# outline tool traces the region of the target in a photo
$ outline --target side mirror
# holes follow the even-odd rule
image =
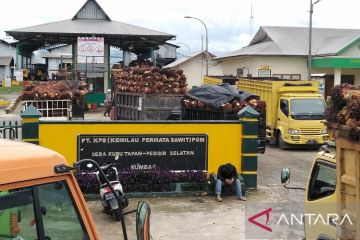
[[[289,168],[283,168],[281,172],[281,183],[285,185],[287,185],[290,181],[290,172]]]

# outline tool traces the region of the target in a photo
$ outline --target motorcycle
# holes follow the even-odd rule
[[[117,169],[113,163],[100,166],[103,171],[108,179],[115,192],[119,197],[121,201],[119,207],[119,204],[111,190],[109,186],[107,186],[106,181],[103,176],[102,177],[98,170],[96,173],[97,178],[100,188],[100,193],[102,201],[103,212],[107,214],[113,215],[116,221],[120,221],[121,214],[120,206],[122,210],[123,209],[128,206],[128,200],[127,196],[123,193],[123,188],[120,182]]]

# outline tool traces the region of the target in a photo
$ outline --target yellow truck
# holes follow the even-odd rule
[[[277,143],[281,148],[285,148],[291,145],[303,145],[318,146],[323,144],[329,140],[328,130],[322,122],[324,119],[325,103],[323,97],[319,92],[318,81],[293,81],[263,80],[239,79],[238,84],[238,88],[244,91],[249,91],[260,96],[261,99],[267,103],[267,114],[266,119],[267,137],[271,143]]]
[[[325,147],[317,154],[312,166],[305,191],[304,206],[304,230],[306,239],[329,240],[342,239],[340,240],[355,239],[360,239],[360,228],[358,218],[360,215],[360,195],[359,191],[360,177],[360,143],[352,141],[339,136],[336,140],[336,145],[330,145]],[[292,188],[286,186],[290,179],[290,169],[284,168],[281,173],[281,182],[287,188]],[[321,219],[321,221],[316,221],[316,219]]]
[[[0,240],[13,239],[29,239],[94,240],[100,239],[88,208],[81,191],[72,172],[73,168],[66,165],[66,161],[63,156],[51,150],[32,144],[0,139],[0,191]],[[122,215],[130,213],[136,212],[136,228],[137,240],[150,239],[150,208],[148,204],[140,201],[136,210],[130,211]],[[119,235],[112,239],[128,239],[126,231],[125,221],[122,219],[123,238]],[[107,181],[108,186],[113,190]]]
[[[336,185],[336,152],[334,146],[326,146],[317,154],[313,163],[308,179],[307,185],[305,191],[303,221],[305,239],[328,240],[332,240],[336,239],[336,223],[334,219],[338,220],[337,213],[336,197],[338,192]],[[287,184],[290,180],[290,171],[288,168],[284,168],[281,173],[281,182],[284,186],[284,187],[292,189],[292,187],[287,187]],[[324,219],[324,221],[315,220],[313,219]],[[302,188],[294,188],[298,190]]]
[[[270,143],[277,144],[282,148],[286,148],[295,145],[317,147],[323,144],[329,140],[329,136],[327,128],[323,123],[324,118],[325,104],[323,97],[319,92],[319,86],[317,81],[296,81],[271,79],[267,80],[259,79],[246,79],[240,78],[232,82],[239,90],[253,93],[259,96],[261,100],[265,101],[267,105],[266,118],[266,131],[267,139]],[[214,84],[218,83],[229,82],[230,77],[211,77],[205,76],[204,83],[209,83]]]

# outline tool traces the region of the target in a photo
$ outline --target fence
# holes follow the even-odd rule
[[[20,129],[21,131],[21,126],[18,122],[18,121],[13,122],[11,121],[2,121],[2,123],[0,125],[0,138],[7,139],[13,139],[11,140],[17,139],[21,139],[21,137],[19,133],[21,133],[22,132],[18,130]]]
[[[33,105],[37,110],[41,112],[43,118],[44,117],[64,117],[68,118],[71,110],[71,101],[69,100],[29,100],[24,102],[23,107],[23,112],[29,105]]]

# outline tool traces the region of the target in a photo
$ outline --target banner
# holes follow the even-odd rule
[[[78,37],[77,45],[78,57],[77,59],[78,63],[104,63],[104,38],[88,37]]]
[[[175,135],[162,134],[126,135],[120,135],[114,134],[104,135],[101,134],[97,135],[78,135],[78,160],[91,158],[100,164],[113,162],[121,168],[130,168],[134,170],[149,170],[155,167],[160,167],[172,170],[207,170],[207,144],[208,142],[207,135],[203,134]]]

